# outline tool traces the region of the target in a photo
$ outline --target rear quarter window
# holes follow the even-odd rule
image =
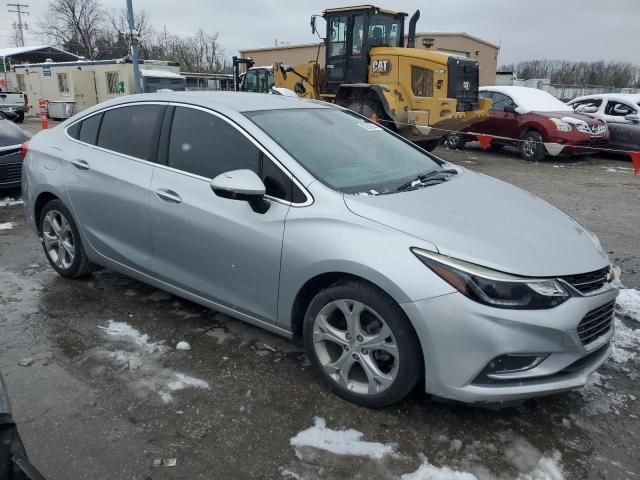
[[[80,122],[80,128],[78,136],[78,140],[95,146],[103,114],[99,113],[101,114],[94,115]]]
[[[105,112],[99,131],[98,146],[119,153],[145,160],[153,160],[155,157],[159,134],[160,126],[165,108],[163,105],[134,105],[125,107],[114,108]],[[84,126],[80,132],[82,136]]]

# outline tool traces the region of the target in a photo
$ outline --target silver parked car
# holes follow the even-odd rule
[[[576,112],[588,115],[606,122],[610,132],[609,143],[612,148],[626,150],[640,150],[640,94],[595,94],[576,98],[568,103]]]
[[[579,388],[609,356],[615,297],[608,258],[596,236],[565,214],[535,196],[500,181],[445,162],[353,112],[322,102],[250,93],[194,92],[130,96],[100,104],[37,136],[30,142],[24,165],[23,191],[27,215],[53,268],[63,276],[75,279],[103,266],[287,337],[302,336],[310,359],[317,372],[337,394],[362,405],[380,407],[402,400],[422,379],[427,393],[464,402],[490,403],[521,399]]]

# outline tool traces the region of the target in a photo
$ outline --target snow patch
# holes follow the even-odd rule
[[[100,327],[106,334],[130,345],[134,350],[119,349],[113,351],[96,349],[92,352],[93,356],[100,360],[108,360],[116,369],[117,375],[125,377],[124,380],[131,389],[138,394],[145,394],[151,392],[156,393],[165,404],[172,401],[174,392],[189,388],[210,389],[209,382],[163,367],[161,363],[162,358],[169,350],[162,341],[152,342],[149,337],[125,322],[118,322],[110,320],[107,327]],[[189,346],[187,342],[179,342],[185,344]]]
[[[402,475],[400,480],[479,480],[476,476],[470,473],[457,471],[445,466],[446,467],[437,467],[429,463],[427,459],[423,457],[423,462],[415,472]]]
[[[191,347],[189,343],[185,341],[179,341],[176,346],[176,350],[183,351],[187,351],[191,350]]]
[[[620,289],[616,302],[616,306],[619,314],[640,323],[640,291],[635,289]]]
[[[118,322],[113,320],[109,320],[108,327],[99,327],[107,334],[111,336],[120,337],[132,341],[136,345],[148,353],[160,352],[164,352],[168,350],[166,346],[163,345],[164,341],[156,342],[151,342],[149,335],[142,333],[125,322]]]
[[[534,88],[518,86],[492,86],[488,87],[481,87],[478,91],[489,91],[502,93],[510,97],[517,105],[516,111],[521,114],[532,112],[573,112],[573,109],[556,98],[547,92]]]
[[[623,321],[618,318],[615,318],[615,332],[611,357],[614,362],[619,364],[628,362],[637,358],[640,347],[640,328],[634,329],[627,327]]]
[[[7,196],[4,200],[0,200],[0,207],[19,205],[20,205],[24,203],[22,199],[15,199],[8,197]]]
[[[16,225],[16,223],[12,222],[9,222],[5,223],[0,223],[0,230],[9,230],[13,229]]]
[[[301,447],[311,447],[323,450],[339,455],[365,456],[375,459],[380,459],[389,454],[393,454],[395,450],[393,446],[384,444],[377,442],[370,442],[362,440],[364,434],[353,429],[343,430],[333,430],[326,427],[326,422],[323,418],[315,417],[315,425],[306,430],[300,432],[294,437],[290,439],[290,445],[297,449]]]

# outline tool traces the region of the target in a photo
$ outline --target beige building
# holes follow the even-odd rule
[[[500,47],[494,44],[466,33],[432,32],[416,33],[416,48],[426,48],[447,53],[465,56],[479,61],[480,69],[480,85],[494,85],[496,80],[497,60]],[[239,55],[243,58],[253,57],[256,66],[271,65],[275,62],[280,62],[290,65],[297,65],[317,59],[321,66],[325,64],[324,50],[318,42],[309,44],[291,45],[266,48],[241,50]]]

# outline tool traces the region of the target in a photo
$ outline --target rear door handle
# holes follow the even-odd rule
[[[73,165],[77,168],[81,170],[88,170],[90,169],[89,165],[86,161],[82,160],[72,160],[71,163]]]
[[[175,192],[169,189],[159,189],[155,192],[157,197],[164,201],[168,203],[178,204],[182,202],[181,197]]]

